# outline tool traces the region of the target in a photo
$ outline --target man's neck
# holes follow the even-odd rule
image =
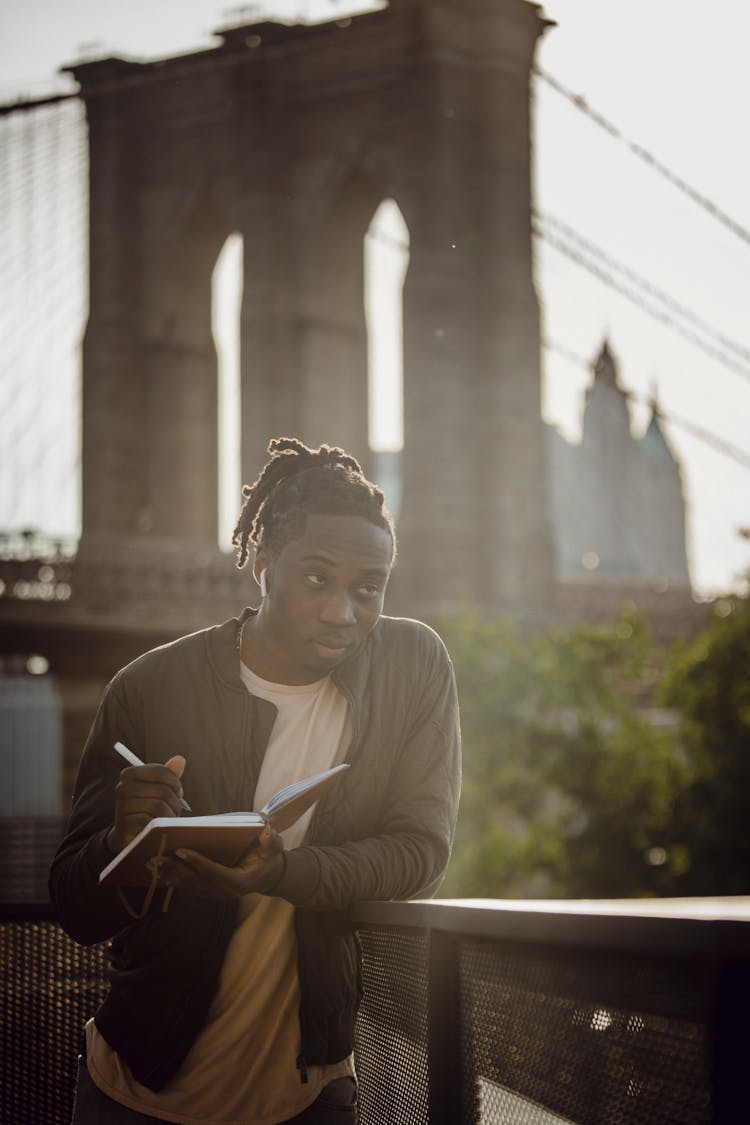
[[[313,673],[307,674],[291,668],[285,652],[274,642],[274,638],[261,608],[257,613],[247,618],[241,627],[239,648],[241,661],[257,676],[268,682],[288,686],[298,686],[315,682],[320,676]]]

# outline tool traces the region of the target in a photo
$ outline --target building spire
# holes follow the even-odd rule
[[[610,347],[609,340],[605,337],[598,355],[592,366],[594,374],[595,380],[619,389],[617,378],[617,369],[613,355]]]
[[[656,384],[653,382],[649,395],[649,403],[651,410],[651,418],[648,426],[640,441],[641,447],[650,456],[677,462],[661,425],[662,416]]]

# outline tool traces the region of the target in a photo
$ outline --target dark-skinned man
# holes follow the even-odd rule
[[[69,829],[51,867],[49,890],[66,931],[85,944],[111,939],[108,960],[109,994],[86,1030],[86,1057],[80,1064],[73,1125],[127,1125],[164,1120],[186,1125],[322,1125],[357,1122],[353,1035],[360,990],[359,952],[347,912],[359,900],[409,899],[433,894],[443,876],[453,838],[460,776],[459,724],[452,665],[438,636],[421,622],[381,616],[396,547],[393,525],[380,490],[366,480],[356,460],[336,447],[310,448],[285,437],[269,444],[270,458],[254,485],[244,488],[245,501],[235,535],[241,567],[251,558],[261,593],[260,608],[146,654],[117,674],[106,691],[81,760]],[[259,807],[282,786],[342,762],[351,766],[331,792],[281,837],[269,829],[235,867],[225,867],[191,851],[180,851],[159,865],[159,891],[145,907],[97,881],[100,870],[155,816],[178,816],[184,795],[196,815]],[[123,768],[114,742],[123,741],[146,765]]]

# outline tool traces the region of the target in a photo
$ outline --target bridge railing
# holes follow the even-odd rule
[[[356,1051],[363,1125],[621,1125],[735,1123],[746,1119],[746,1052],[750,1014],[750,899],[643,903],[526,903],[488,902],[363,903],[354,911],[363,949],[364,997],[359,1019]],[[0,1120],[11,1125],[66,1125],[71,1110],[75,1063],[84,1023],[96,1008],[105,989],[103,946],[82,949],[65,936],[50,915],[49,906],[0,907],[3,1051],[0,1066]]]
[[[179,545],[143,546],[91,545],[75,554],[69,546],[37,540],[26,542],[0,535],[0,620],[5,627],[34,627],[45,636],[64,625],[95,630],[114,629],[128,633],[134,630],[163,630],[173,637],[236,614],[253,596],[252,584],[245,573],[237,570],[233,558],[217,547],[189,548]]]

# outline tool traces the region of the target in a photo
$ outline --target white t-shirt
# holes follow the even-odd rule
[[[275,704],[278,713],[260,772],[255,792],[254,809],[258,812],[272,796],[287,784],[321,772],[344,759],[351,740],[351,719],[346,701],[329,676],[308,685],[293,686],[273,684],[260,678],[242,663],[240,676],[251,694]],[[282,834],[286,849],[294,848],[302,842],[315,806]]]

